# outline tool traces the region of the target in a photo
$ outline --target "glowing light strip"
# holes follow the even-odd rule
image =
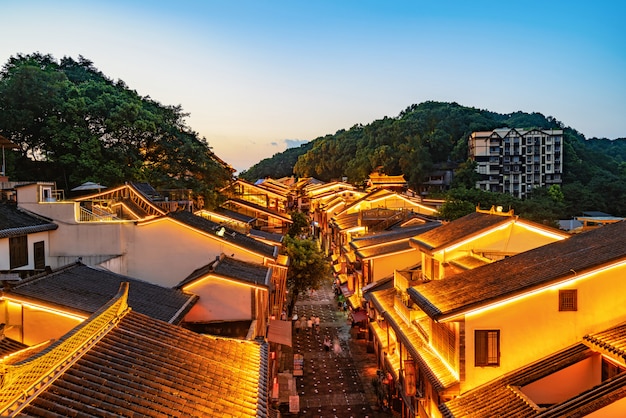
[[[452,251],[463,245],[496,232],[510,227],[513,222],[513,217],[509,221],[495,228],[493,228],[476,235],[473,235],[462,241],[456,244],[450,246],[440,251],[445,254],[447,252]]]
[[[569,235],[564,233],[562,234],[555,232],[550,231],[531,225],[521,221],[514,223],[526,229],[547,237],[553,238],[557,240],[562,240],[570,237]]]
[[[392,253],[390,253],[374,256],[369,257],[365,257],[361,260],[371,260],[390,256],[390,254],[397,255],[409,252],[417,252],[417,250],[413,248],[409,248],[411,249],[400,250],[402,251],[396,251]]]
[[[489,310],[497,308],[507,304],[515,302],[526,298],[547,290],[555,290],[560,288],[567,284],[573,284],[594,275],[613,269],[621,267],[626,265],[626,260],[622,260],[601,268],[579,275],[574,272],[574,277],[564,279],[554,283],[548,284],[539,288],[526,292],[520,295],[511,296],[500,301],[496,302],[462,313],[455,314],[449,317],[443,317],[442,321],[448,321],[456,319],[463,316],[477,315]]]
[[[30,302],[28,302],[15,298],[8,296],[3,296],[1,299],[33,309],[50,313],[76,320],[81,322],[87,319],[90,315],[84,315],[74,314],[58,309],[35,304]]]
[[[432,351],[435,355],[458,382],[460,379],[459,372],[457,371],[453,368],[448,363],[439,353],[432,345],[430,341],[429,340],[428,345],[428,346]]]
[[[230,246],[238,248],[253,255],[262,257],[264,260],[267,259],[273,260],[273,257],[269,256],[265,256],[226,240],[221,239],[218,235],[199,230],[199,229],[192,227],[173,218],[167,217],[167,218],[163,217],[151,221],[139,223],[138,226],[150,224],[150,223],[165,220],[170,220],[187,229],[193,232],[209,237],[214,237]]]
[[[369,200],[370,203],[374,203],[378,201],[390,198],[397,198],[407,202],[412,206],[420,208],[430,212],[433,213],[437,212],[437,210],[423,205],[419,203],[409,199],[402,195],[394,194],[396,195],[386,195],[375,199]]]
[[[206,281],[210,279],[214,279],[227,282],[232,283],[239,285],[243,287],[250,287],[265,291],[269,290],[267,285],[261,285],[243,280],[239,280],[232,278],[221,276],[214,274],[210,274],[206,276],[183,287],[183,290],[187,291],[192,288],[196,286],[200,285],[200,283]]]

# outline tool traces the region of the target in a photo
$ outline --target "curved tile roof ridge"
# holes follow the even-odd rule
[[[73,363],[78,359],[96,342],[109,332],[130,309],[127,304],[128,290],[128,283],[122,283],[116,296],[88,319],[77,326],[57,341],[31,357],[13,364],[7,364],[4,360],[0,360],[0,372],[2,376],[2,381],[0,387],[0,414],[6,414],[13,415],[23,407],[32,396],[44,389],[54,381],[54,377],[69,364]]]

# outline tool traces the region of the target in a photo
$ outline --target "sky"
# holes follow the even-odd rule
[[[529,0],[521,1],[488,0],[404,0],[176,0],[100,0],[0,0],[3,33],[0,37],[0,62],[3,66],[11,56],[38,52],[59,58],[84,56],[109,78],[124,81],[128,87],[165,105],[180,105],[187,114],[186,125],[206,139],[216,155],[240,172],[281,151],[342,129],[388,117],[394,117],[409,106],[431,100],[449,102],[504,114],[520,111],[551,116],[589,138],[626,138],[626,1]]]

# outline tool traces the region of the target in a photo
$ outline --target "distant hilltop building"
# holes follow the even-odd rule
[[[561,184],[562,180],[563,158],[563,130],[558,129],[532,129],[530,130],[502,128],[491,131],[485,131],[473,132],[469,138],[469,157],[477,163],[477,172],[481,175],[476,184],[477,188],[487,191],[503,193],[508,193],[519,198],[525,197],[532,192],[532,188],[548,187],[554,184]]]

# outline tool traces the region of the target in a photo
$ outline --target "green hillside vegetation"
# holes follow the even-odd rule
[[[54,180],[59,188],[68,190],[86,181],[93,181],[112,187],[128,182],[148,182],[158,189],[193,189],[208,205],[217,200],[216,191],[232,178],[232,170],[212,152],[206,140],[190,129],[184,122],[186,115],[179,106],[165,106],[128,88],[122,80],[113,81],[100,72],[90,61],[82,57],[77,60],[66,57],[57,62],[51,55],[35,54],[11,57],[0,72],[0,134],[19,145],[19,152],[7,152],[7,173],[13,181]]]
[[[379,168],[388,175],[404,175],[411,188],[416,189],[433,168],[443,166],[456,167],[452,189],[441,197],[448,200],[442,211],[443,218],[453,219],[474,210],[476,205],[487,207],[499,205],[529,219],[551,223],[558,219],[567,219],[589,210],[598,210],[618,216],[626,216],[626,139],[596,139],[586,140],[582,134],[551,117],[536,113],[517,112],[509,114],[501,114],[451,103],[434,102],[430,101],[409,107],[394,118],[386,117],[366,125],[360,125],[315,139],[305,146],[280,153],[241,173],[240,177],[251,181],[265,177],[277,178],[292,174],[298,177],[313,177],[326,181],[347,177],[352,184],[362,184],[371,172]],[[523,200],[516,199],[511,196],[481,191],[474,188],[475,177],[474,166],[467,159],[468,152],[467,145],[470,132],[488,130],[504,127],[527,129],[535,128],[564,130],[564,173],[562,186],[535,190],[530,198]],[[294,159],[295,154],[299,155],[290,174],[285,169]],[[280,167],[280,172],[275,172],[274,167]]]

